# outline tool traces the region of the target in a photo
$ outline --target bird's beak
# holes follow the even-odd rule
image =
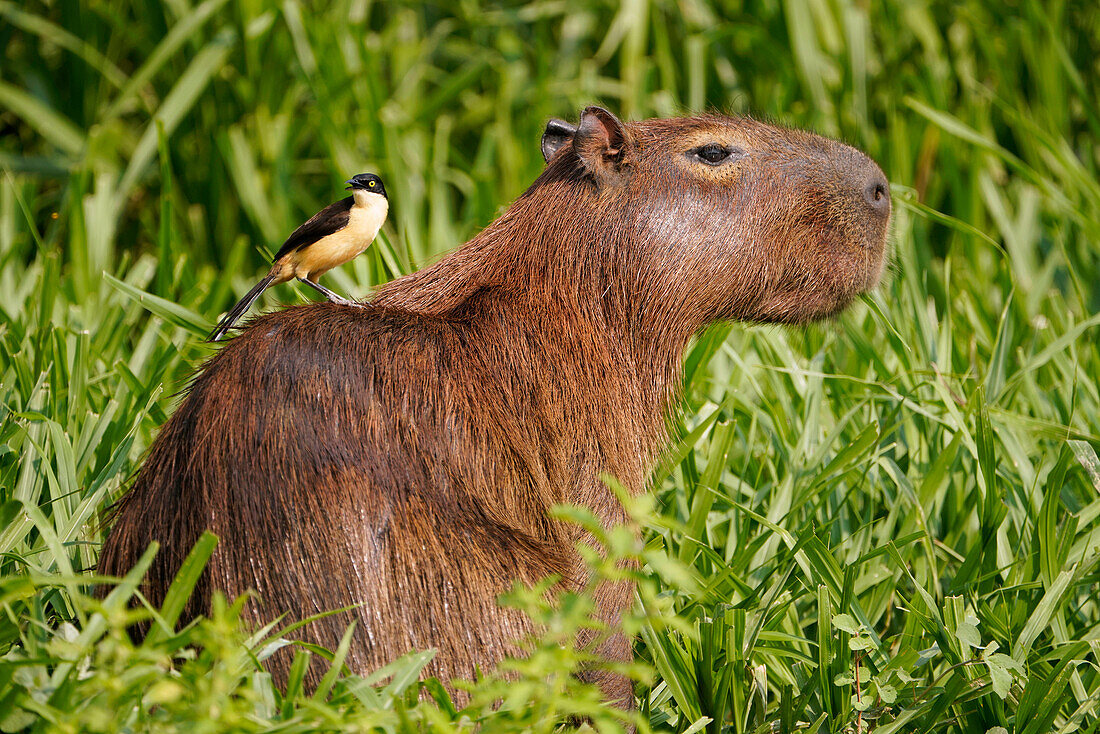
[[[347,185],[345,190],[351,190],[355,188],[355,184],[354,180],[349,180],[345,182]]]

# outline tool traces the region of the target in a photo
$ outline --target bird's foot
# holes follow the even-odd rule
[[[331,302],[340,305],[363,307],[361,303],[343,297],[313,281],[303,278],[298,278],[304,283],[310,286],[326,297]]]

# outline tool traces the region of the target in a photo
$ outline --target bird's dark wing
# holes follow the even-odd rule
[[[283,244],[272,260],[277,261],[290,252],[306,247],[323,238],[345,227],[349,223],[351,209],[354,201],[354,197],[347,197],[324,208],[296,229]]]

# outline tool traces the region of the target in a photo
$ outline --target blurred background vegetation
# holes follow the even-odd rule
[[[64,656],[100,660],[108,642],[125,650],[119,620],[85,597],[80,572],[93,568],[102,531],[97,519],[121,491],[194,367],[211,352],[199,337],[256,278],[288,231],[338,195],[347,176],[366,169],[383,175],[393,203],[383,243],[329,277],[329,286],[353,295],[430,262],[493,220],[540,172],[539,138],[545,121],[598,101],[627,119],[710,110],[752,115],[842,138],[878,159],[893,184],[895,265],[880,294],[829,326],[796,331],[720,325],[702,335],[688,356],[678,445],[654,477],[666,527],[654,523],[648,541],[695,572],[703,586],[666,588],[685,627],[674,634],[648,627],[637,650],[658,676],[638,689],[645,719],[662,729],[794,727],[825,731],[1097,731],[1100,698],[1097,545],[1100,540],[1100,406],[1096,326],[1100,321],[1100,7],[1094,1],[628,0],[622,3],[454,3],[136,0],[0,1],[0,581],[0,646],[0,729],[52,725],[96,705],[105,731],[118,724],[111,712],[129,710],[135,730],[172,711],[164,664],[124,685],[72,674]],[[383,703],[341,683],[324,710],[235,674],[203,693],[259,713],[232,726],[334,728]],[[239,656],[242,643],[230,622],[172,644],[199,644],[215,661],[190,673],[209,684],[220,653]],[[267,305],[312,297],[285,286],[267,294]]]

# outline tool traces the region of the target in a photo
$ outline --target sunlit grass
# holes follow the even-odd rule
[[[568,117],[595,100],[632,119],[702,109],[748,112],[836,136],[863,148],[881,163],[894,189],[893,267],[881,290],[833,323],[801,330],[723,325],[703,333],[686,356],[685,395],[675,422],[676,443],[653,477],[660,513],[647,535],[656,582],[679,617],[673,627],[640,623],[636,653],[657,675],[637,688],[642,714],[658,730],[952,732],[1100,731],[1098,568],[1100,537],[1100,355],[1099,8],[1088,2],[949,3],[765,2],[629,2],[621,5],[421,6],[344,1],[321,10],[308,3],[64,1],[0,6],[0,409],[0,653],[0,726],[77,727],[55,715],[86,700],[142,729],[184,730],[217,703],[223,729],[296,731],[348,726],[469,728],[436,688],[421,702],[410,679],[375,693],[351,676],[322,694],[275,690],[256,670],[230,603],[210,622],[135,648],[119,633],[123,622],[86,597],[81,573],[95,566],[104,509],[118,497],[193,368],[211,351],[201,340],[214,319],[249,287],[284,234],[336,195],[348,174],[369,169],[384,176],[394,207],[378,247],[329,276],[336,289],[355,294],[437,258],[492,220],[542,169],[538,138],[547,117]],[[558,690],[522,713],[481,721],[485,727],[547,730],[571,712]],[[282,285],[266,295],[267,307],[312,297]],[[70,677],[64,665],[93,659],[91,678]],[[546,655],[547,676],[578,662]],[[667,555],[693,571],[682,579]]]

